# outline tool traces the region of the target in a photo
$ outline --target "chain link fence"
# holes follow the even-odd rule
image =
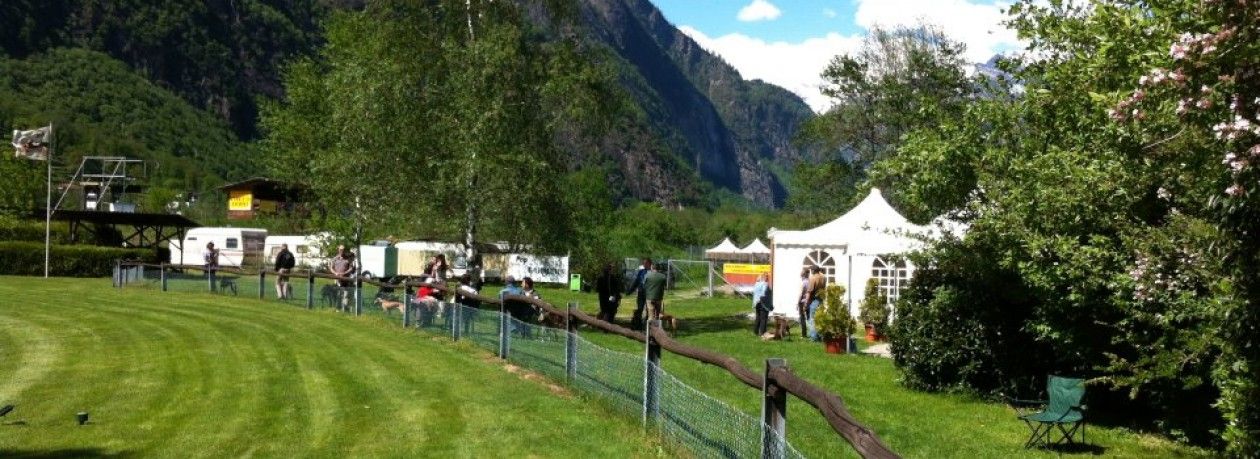
[[[289,276],[288,287],[276,285],[276,276],[256,275],[219,271],[215,275],[193,268],[178,270],[141,265],[116,267],[114,275],[115,286],[273,300],[309,308],[333,309],[390,320],[427,334],[467,341],[514,364],[563,383],[582,393],[602,400],[617,411],[643,421],[645,427],[657,432],[669,445],[684,449],[697,458],[803,458],[780,433],[758,418],[734,408],[695,389],[670,374],[646,355],[614,351],[587,341],[565,323],[541,315],[529,305],[509,302],[504,312],[443,301],[433,297],[419,298],[396,287],[382,286],[370,293],[372,287],[302,275]]]

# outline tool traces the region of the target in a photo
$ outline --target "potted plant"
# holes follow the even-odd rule
[[[883,290],[879,288],[877,279],[872,278],[868,281],[865,291],[865,295],[860,308],[860,318],[865,326],[867,340],[873,342],[882,339],[882,333],[888,322],[890,313],[887,296]]]
[[[827,352],[835,354],[845,353],[847,346],[848,337],[856,325],[854,320],[842,300],[845,290],[843,286],[837,285],[829,285],[824,292],[823,301],[814,317],[815,326],[826,347]]]

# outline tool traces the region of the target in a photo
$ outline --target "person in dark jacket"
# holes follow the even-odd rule
[[[661,267],[657,266],[655,269],[645,275],[643,282],[642,290],[646,292],[645,296],[651,308],[649,314],[651,320],[660,320],[660,316],[664,314],[663,303],[663,298],[667,285],[667,277],[662,271]]]
[[[621,289],[623,285],[621,277],[614,272],[612,263],[608,263],[604,267],[600,275],[596,280],[596,290],[599,298],[600,310],[599,314],[596,318],[610,323],[614,323],[622,293]]]
[[[631,286],[626,292],[627,295],[637,292],[636,305],[632,318],[631,327],[637,330],[643,328],[643,312],[647,301],[646,292],[643,288],[643,283],[646,276],[652,269],[652,260],[649,258],[643,258],[642,263]]]
[[[282,300],[291,299],[291,286],[289,282],[289,275],[295,266],[295,257],[286,244],[282,244],[280,250],[275,257],[274,268],[277,274],[276,287],[277,297]]]

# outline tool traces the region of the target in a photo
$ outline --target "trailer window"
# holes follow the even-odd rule
[[[236,238],[226,238],[225,248],[230,249],[235,249],[239,248],[239,240]]]

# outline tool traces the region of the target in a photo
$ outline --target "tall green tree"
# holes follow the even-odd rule
[[[967,103],[960,116],[908,134],[899,152],[875,165],[872,176],[903,180],[900,197],[929,213],[950,212],[971,222],[966,238],[940,241],[920,259],[922,269],[899,307],[893,335],[895,358],[912,385],[930,388],[962,387],[997,392],[1016,390],[1052,371],[1092,376],[1101,391],[1115,390],[1156,412],[1156,426],[1177,437],[1224,446],[1235,455],[1249,457],[1256,453],[1256,297],[1255,197],[1250,152],[1257,141],[1254,79],[1243,78],[1257,66],[1256,13],[1241,2],[1123,1],[1080,3],[1022,1],[1013,6],[1011,24],[1030,44],[1029,53],[1004,65],[1022,84],[997,87],[993,97]],[[1045,357],[1032,363],[1022,354],[989,350],[1022,348]]]
[[[425,228],[427,234],[461,235],[470,261],[476,264],[479,244],[487,240],[505,240],[544,249],[561,249],[573,226],[559,198],[567,169],[562,152],[556,146],[559,126],[597,126],[607,75],[587,61],[580,46],[567,40],[549,40],[528,24],[518,6],[511,2],[382,0],[368,3],[362,12],[337,14],[327,25],[328,42],[317,58],[297,62],[286,73],[287,101],[266,107],[263,120],[272,168],[283,177],[308,183],[330,211],[328,226],[347,236],[368,225]]]

